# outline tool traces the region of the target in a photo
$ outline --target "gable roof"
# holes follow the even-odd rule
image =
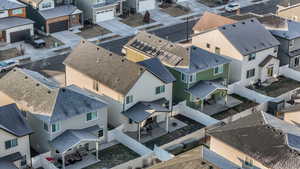
[[[7,105],[0,107],[0,129],[1,129],[5,131],[18,137],[20,137],[31,134],[32,132],[32,130],[27,123],[20,111],[15,104],[11,104]]]
[[[288,143],[288,139],[289,135],[293,135],[300,136],[300,128],[289,123],[281,120],[269,114],[261,112],[256,112],[237,120],[229,123],[223,126],[212,129],[208,131],[208,134],[212,136],[234,148],[248,155],[254,159],[258,161],[265,166],[272,169],[295,169],[300,168],[300,156],[298,151],[296,147],[291,147]],[[291,143],[297,143],[295,140]]]
[[[160,79],[165,83],[170,83],[175,81],[176,80],[175,78],[169,71],[166,67],[164,67],[158,58],[151,58],[137,63],[143,66],[149,71]]]
[[[0,79],[0,90],[4,93],[10,97],[18,104],[20,104],[28,108],[28,110],[39,118],[45,121],[49,121],[51,123],[58,121],[65,120],[72,117],[89,112],[102,108],[106,106],[106,104],[93,95],[92,95],[86,91],[75,86],[69,86],[60,88],[56,82],[48,80],[40,74],[26,69],[15,68]]]
[[[134,85],[139,78],[147,69],[143,66],[130,61],[101,47],[99,47],[91,43],[86,41],[82,41],[71,53],[64,62],[64,64],[98,81],[121,94],[126,95],[128,92]]]
[[[226,17],[209,12],[204,12],[204,13],[199,20],[194,26],[193,29],[194,31],[198,31],[200,32],[205,31],[216,28],[223,25],[236,23],[237,21],[234,20]]]
[[[18,17],[12,16],[10,17],[0,18],[0,30],[5,30],[19,26],[28,25],[28,24],[32,24],[35,22],[29,19],[25,18]]]
[[[274,37],[272,35],[269,31],[265,29],[263,25],[255,18],[250,18],[252,19],[248,19],[237,22],[237,23],[225,25],[218,28],[218,29],[229,41],[241,54],[245,56],[246,55],[266,49],[274,47],[279,45],[279,41]]]
[[[72,14],[77,10],[79,9],[76,6],[72,5],[61,5],[63,6],[59,6],[51,9],[45,10],[43,10],[39,11],[40,15],[44,18],[47,19],[51,19],[64,16],[68,16]]]
[[[192,46],[189,48],[190,52],[190,63],[188,68],[178,68],[176,67],[175,69],[181,72],[188,73],[194,73],[203,71],[214,68],[215,67],[224,64],[230,63],[232,61],[220,55],[210,52],[207,51],[201,48],[199,48],[195,46]]]
[[[174,66],[179,67],[187,67],[189,63],[189,51],[185,48],[181,46],[174,43],[151,34],[144,31],[140,31],[137,35],[128,42],[124,47],[126,47],[140,52],[151,58],[155,57],[159,59],[163,64],[174,67]]]
[[[7,10],[11,9],[24,8],[27,6],[19,2],[10,0],[1,0],[0,6],[0,10]]]

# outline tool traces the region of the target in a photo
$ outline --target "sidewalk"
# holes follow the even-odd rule
[[[163,12],[158,8],[156,9],[154,9],[149,11],[151,19],[152,19],[159,23],[165,25],[163,26],[171,25],[179,23],[182,23],[183,21],[164,12]]]

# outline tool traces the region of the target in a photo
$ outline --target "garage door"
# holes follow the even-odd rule
[[[62,31],[67,30],[68,30],[68,20],[64,20],[66,21],[61,21],[49,24],[49,33],[53,33]]]
[[[99,22],[113,19],[114,17],[114,11],[115,10],[111,9],[109,10],[108,10],[96,12],[96,22]]]
[[[24,30],[15,32],[11,32],[10,35],[11,43],[22,41],[30,37],[30,29],[28,29]]]

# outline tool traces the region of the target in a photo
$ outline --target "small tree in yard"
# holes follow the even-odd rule
[[[147,12],[145,13],[143,21],[146,23],[150,23],[150,15],[149,11],[145,11]]]

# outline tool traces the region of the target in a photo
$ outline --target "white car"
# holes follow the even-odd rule
[[[232,12],[237,10],[240,9],[240,4],[236,2],[232,2],[230,3],[225,6],[225,10],[228,12]]]

